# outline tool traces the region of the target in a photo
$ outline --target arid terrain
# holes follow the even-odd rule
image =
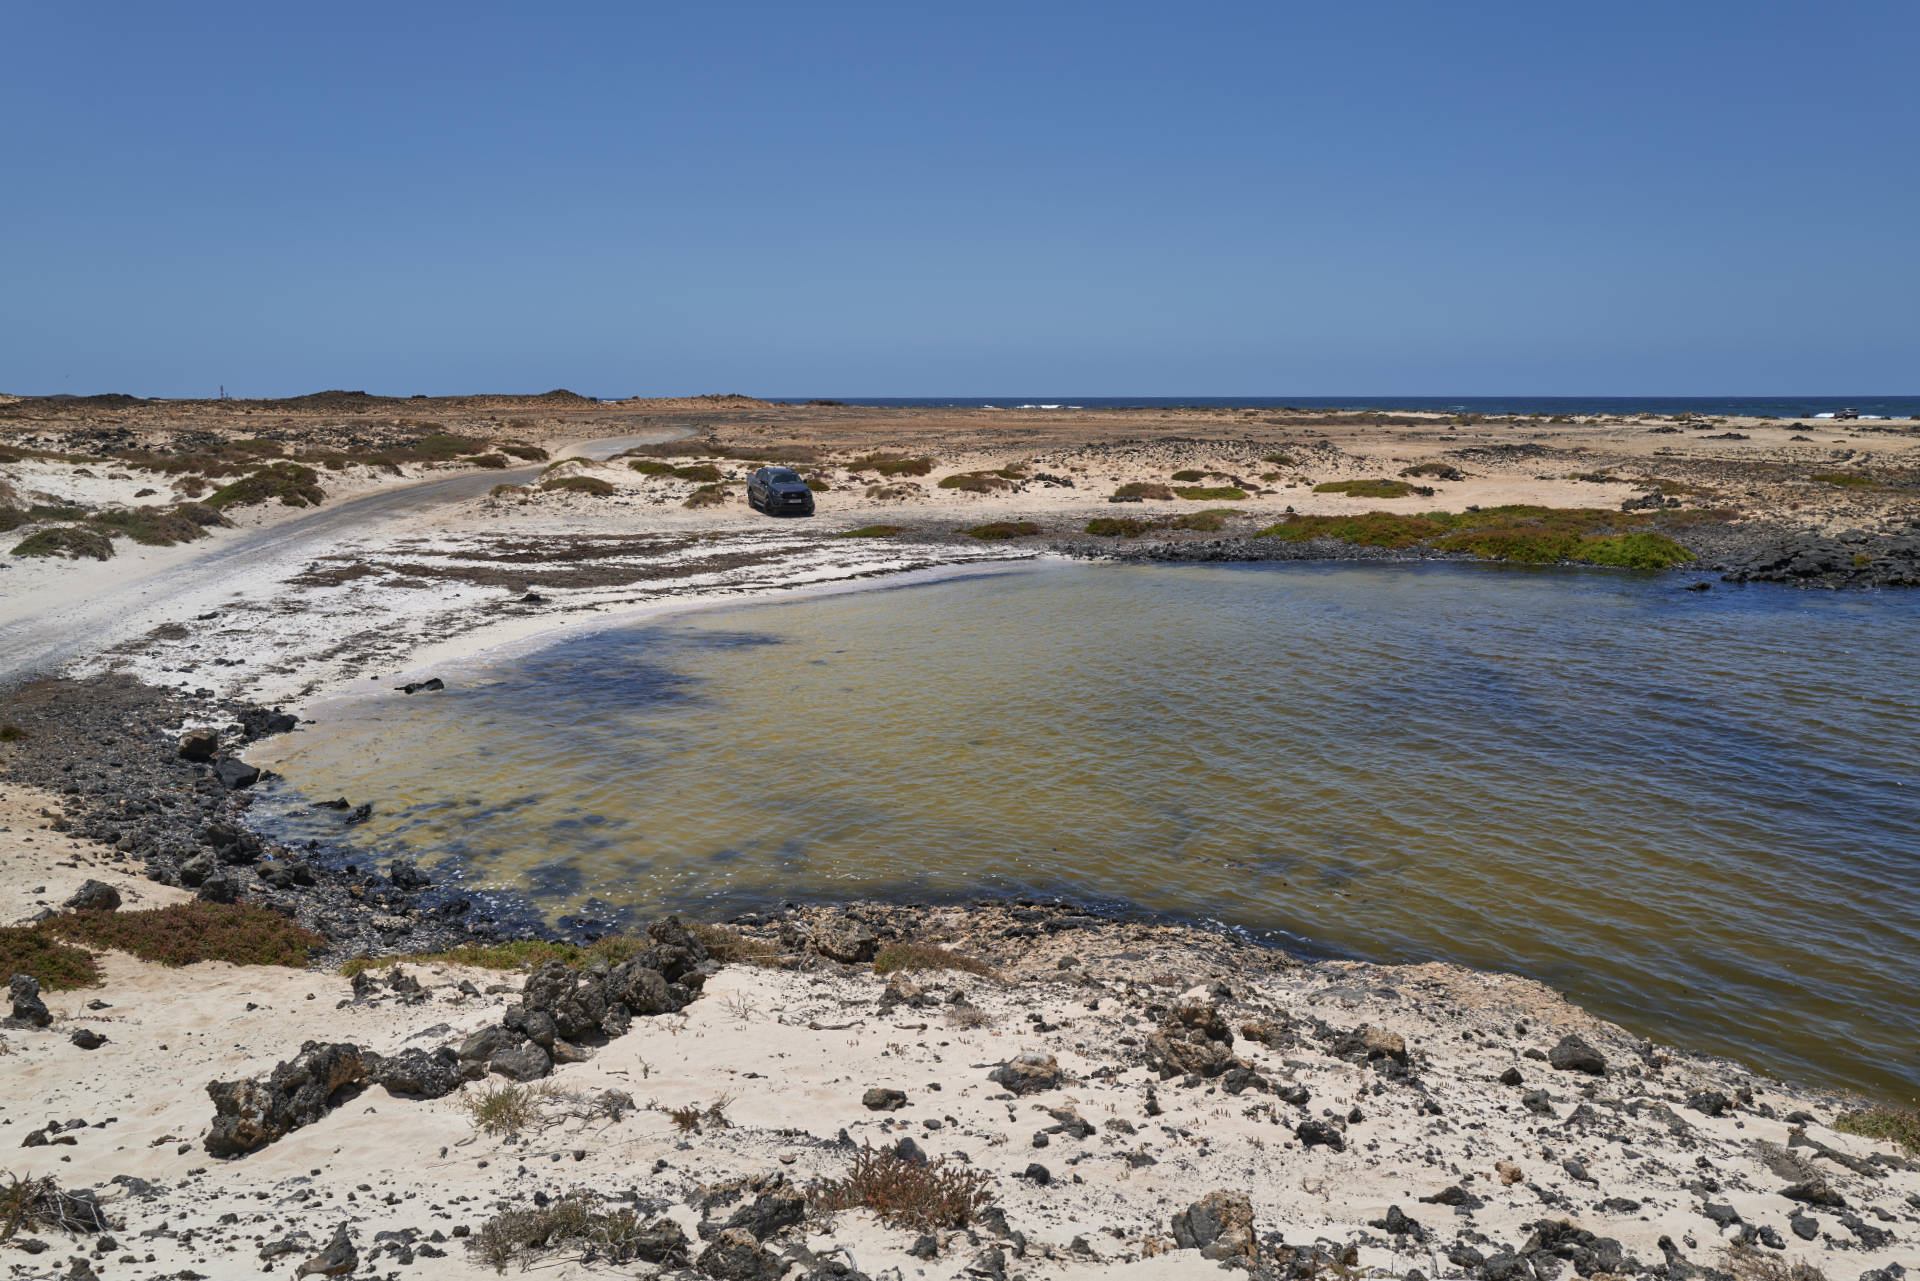
[[[564,940],[435,886],[406,862],[348,865],[265,843],[248,831],[249,743],[292,729],[303,703],[372,678],[421,680],[481,648],[728,595],[842,588],[872,578],[979,571],[1037,555],[1566,561],[1594,573],[1667,568],[1681,587],[1765,579],[1856,591],[1920,583],[1920,423],[1485,418],[1294,411],[887,410],[721,397],[602,404],[567,395],[398,400],[328,392],[287,402],[0,399],[0,780],[0,977],[13,976],[0,1042],[0,1264],[19,1277],[675,1275],[733,1278],[1175,1277],[1239,1268],[1259,1277],[1895,1281],[1920,1263],[1920,1123],[1900,1107],[1823,1095],[1630,1036],[1529,980],[1457,969],[1301,961],[1214,933],[1033,903],[772,909],[729,923],[659,921],[645,937]],[[764,462],[794,466],[817,492],[817,517],[773,520],[745,506],[744,478]]]

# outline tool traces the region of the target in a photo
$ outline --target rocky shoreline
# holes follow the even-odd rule
[[[1351,1275],[1549,1281],[1577,1276],[1766,1281],[1793,1265],[1842,1281],[1898,1281],[1920,1242],[1920,1161],[1834,1127],[1854,1104],[1634,1038],[1528,980],[1449,967],[1312,962],[1191,927],[1112,920],[1056,903],[854,904],[775,909],[692,931],[669,919],[617,950],[506,972],[438,959],[339,971],[343,959],[431,953],[541,933],[418,883],[410,869],[310,864],[249,834],[235,749],[287,723],[272,709],[206,706],[129,681],[41,682],[10,695],[8,718],[27,732],[0,753],[7,788],[46,799],[37,835],[7,846],[11,912],[53,867],[122,896],[254,902],[316,929],[325,939],[308,970],[203,963],[172,970],[109,952],[100,989],[13,993],[0,1128],[24,1144],[10,1160],[55,1207],[2,1246],[30,1274],[94,1277],[227,1276],[297,1267],[296,1275],[478,1276],[534,1262],[563,1276],[1169,1278],[1220,1265],[1264,1277]],[[215,744],[180,732],[210,722]]]

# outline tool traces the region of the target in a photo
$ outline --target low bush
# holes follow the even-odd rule
[[[484,1222],[467,1241],[468,1251],[503,1274],[510,1264],[518,1264],[520,1271],[528,1271],[541,1256],[567,1249],[580,1261],[625,1264],[639,1260],[679,1267],[689,1262],[684,1236],[672,1230],[663,1234],[658,1224],[645,1224],[635,1209],[599,1210],[589,1193],[573,1192],[542,1206],[503,1210]]]
[[[1039,535],[1042,531],[1039,525],[1030,521],[994,522],[969,528],[965,532],[973,538],[984,540],[1000,540]]]
[[[197,901],[148,910],[75,912],[51,918],[42,924],[50,933],[95,947],[118,950],[171,967],[207,961],[224,961],[238,965],[268,965],[303,968],[312,951],[325,947],[325,938],[277,913],[251,904],[220,904]]]
[[[0,742],[12,742],[25,740],[31,737],[28,731],[16,725],[0,725]]]
[[[496,498],[514,496],[523,496],[532,492],[530,487],[508,483],[501,483],[490,487],[489,496]]]
[[[487,447],[485,441],[442,432],[432,432],[417,438],[401,451],[419,461],[450,461],[456,458],[482,451]]]
[[[320,504],[324,499],[324,492],[319,485],[317,473],[303,465],[283,462],[272,464],[216,490],[205,499],[206,505],[215,509],[262,504],[276,500],[283,505],[297,508]]]
[[[1128,482],[1118,487],[1114,492],[1113,497],[1125,500],[1135,499],[1172,501],[1175,496],[1173,490],[1166,485],[1150,482]]]
[[[889,453],[874,453],[856,459],[846,464],[847,470],[859,472],[873,471],[884,477],[909,476],[926,476],[932,469],[935,461],[931,458]]]
[[[1411,496],[1431,496],[1434,492],[1431,487],[1418,486],[1405,481],[1380,478],[1374,479],[1328,482],[1315,485],[1313,492],[1342,494],[1360,498],[1387,499]]]
[[[780,955],[780,948],[769,941],[749,938],[732,926],[696,923],[687,927],[716,960],[726,963],[768,964]]]
[[[123,536],[143,545],[168,546],[181,542],[193,541],[205,536],[201,523],[179,511],[156,507],[142,507],[100,513],[90,518],[87,524],[109,536]],[[212,515],[221,523],[226,523],[216,510],[193,504]]]
[[[1281,467],[1294,466],[1296,461],[1292,456],[1282,453],[1274,453],[1263,456],[1262,461]]]
[[[984,493],[1013,488],[1010,482],[991,470],[956,474],[948,476],[938,482],[938,488],[974,493]]]
[[[541,447],[527,444],[507,443],[496,446],[499,451],[525,461],[546,461],[549,456],[548,451]]]
[[[845,538],[870,538],[889,537],[904,532],[906,527],[888,524],[873,524],[841,532],[838,536]]]
[[[448,964],[498,970],[532,970],[554,959],[576,967],[597,959],[604,959],[615,965],[644,949],[647,940],[625,935],[607,935],[587,945],[541,940],[521,940],[490,944],[464,944],[439,952],[353,958],[341,965],[340,972],[349,978],[363,971],[401,964]]]
[[[845,1178],[817,1182],[807,1190],[809,1208],[819,1214],[859,1208],[869,1209],[887,1224],[907,1230],[926,1231],[966,1228],[994,1202],[991,1177],[980,1171],[948,1166],[945,1157],[932,1161],[906,1159],[891,1147],[876,1151],[868,1144],[855,1158]]]
[[[1172,518],[1168,523],[1169,528],[1208,532],[1215,532],[1223,528],[1225,521],[1241,514],[1231,509],[1208,509],[1198,512],[1185,514]]]
[[[61,556],[75,559],[84,557],[103,561],[111,558],[114,554],[110,538],[96,531],[76,526],[67,526],[40,530],[26,537],[12,549],[12,554],[18,556]]]
[[[1479,558],[1541,564],[1566,561],[1635,569],[1663,569],[1693,560],[1692,554],[1664,534],[1645,529],[1647,522],[1670,519],[1657,513],[1646,517],[1586,508],[1559,509],[1516,505],[1462,513],[1433,512],[1417,516],[1375,511],[1352,517],[1294,515],[1254,535],[1300,541],[1323,538],[1353,544],[1404,550],[1424,543],[1442,551],[1467,552]]]
[[[1291,515],[1280,523],[1258,531],[1253,537],[1269,537],[1298,542],[1324,538],[1351,544],[1396,549],[1406,549],[1445,532],[1447,527],[1423,517],[1402,516],[1394,513],[1372,512],[1352,517],[1309,516]]]
[[[16,974],[27,974],[34,978],[47,990],[65,990],[96,985],[99,981],[99,972],[94,957],[85,951],[59,941],[37,926],[0,927],[0,988]]]
[[[1208,478],[1208,473],[1191,469],[1184,469],[1173,473],[1171,479],[1189,484],[1203,481]]]
[[[628,464],[631,469],[643,475],[653,476],[672,475],[676,469],[671,464],[645,459],[632,459]]]
[[[707,484],[701,486],[687,499],[683,505],[690,508],[701,508],[724,505],[731,497],[731,488],[721,484]]]
[[[1249,496],[1246,492],[1232,485],[1221,487],[1192,487],[1176,488],[1174,492],[1180,499],[1204,501],[1237,501],[1244,500]]]
[[[1835,1119],[1834,1128],[1842,1132],[1877,1140],[1892,1142],[1910,1153],[1920,1154],[1920,1111],[1875,1105],[1845,1113]]]
[[[1835,472],[1816,474],[1811,477],[1813,481],[1844,488],[1863,488],[1874,487],[1876,483],[1872,477],[1863,474]]]
[[[1465,474],[1455,467],[1441,462],[1425,462],[1404,469],[1398,474],[1402,477],[1428,477],[1449,481],[1459,481],[1465,479]]]
[[[830,492],[832,488],[830,481],[827,477],[816,475],[810,475],[803,478],[803,483],[814,493]]]
[[[883,975],[895,972],[911,972],[931,970],[957,970],[985,977],[998,977],[995,968],[980,959],[931,944],[905,942],[890,944],[881,949],[872,963],[874,973]]]
[[[516,1137],[540,1119],[540,1104],[554,1094],[554,1087],[544,1081],[531,1085],[503,1083],[490,1085],[474,1093],[463,1093],[459,1101],[476,1129],[489,1135]]]
[[[510,464],[510,460],[504,453],[484,453],[465,458],[465,462],[478,467],[488,469],[506,469]]]
[[[541,481],[539,487],[544,490],[575,492],[599,497],[610,496],[616,492],[615,486],[602,478],[577,475],[568,475],[548,478]]]
[[[1151,522],[1130,518],[1120,518],[1100,517],[1089,520],[1084,530],[1087,534],[1098,537],[1113,537],[1134,538],[1154,527]]]
[[[674,468],[673,473],[677,478],[710,484],[720,482],[722,475],[717,467],[711,464],[702,463]]]

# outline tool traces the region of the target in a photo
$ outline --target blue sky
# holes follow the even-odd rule
[[[1325,4],[394,4],[15,4],[0,14],[9,67],[0,96],[0,391],[281,395],[339,386],[395,394],[569,388],[601,396],[739,391],[765,395],[1804,394],[1920,390],[1920,6],[1903,3]]]

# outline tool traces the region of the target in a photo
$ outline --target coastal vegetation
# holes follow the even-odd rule
[[[884,1222],[900,1228],[921,1232],[966,1228],[993,1204],[992,1178],[983,1171],[949,1166],[945,1156],[932,1161],[906,1158],[894,1146],[876,1150],[869,1144],[854,1156],[850,1170],[843,1178],[818,1182],[807,1190],[808,1207],[819,1215],[860,1208],[869,1209]]]
[[[1435,491],[1430,487],[1414,485],[1407,481],[1380,478],[1372,479],[1326,482],[1314,485],[1314,493],[1342,494],[1357,498],[1390,499],[1411,496],[1431,497]]]
[[[1011,482],[996,469],[955,474],[942,478],[938,483],[939,488],[975,493],[984,493],[1012,488]]]
[[[1192,487],[1176,488],[1174,492],[1181,499],[1201,501],[1238,501],[1247,499],[1248,494],[1240,488],[1232,486],[1217,486],[1215,487]]]
[[[1537,563],[1575,562],[1638,569],[1666,568],[1693,560],[1693,555],[1670,538],[1650,527],[1662,518],[1584,508],[1551,508],[1512,504],[1474,512],[1409,515],[1375,511],[1356,516],[1292,516],[1253,535],[1301,542],[1319,539],[1397,550],[1426,546],[1440,551],[1469,553],[1481,559]]]
[[[212,492],[205,500],[205,505],[218,510],[226,507],[257,505],[276,500],[282,505],[296,508],[320,505],[325,495],[318,483],[318,475],[310,467],[288,462],[270,464]]]
[[[1811,480],[1842,488],[1872,488],[1877,484],[1871,476],[1859,473],[1831,472],[1811,475]]]
[[[1832,1127],[1839,1131],[1875,1140],[1892,1142],[1911,1154],[1920,1154],[1920,1111],[1877,1105],[1841,1114]]]
[[[994,522],[969,528],[965,532],[973,538],[984,540],[1001,540],[1038,535],[1043,531],[1037,523],[1028,521]]]
[[[1175,496],[1173,490],[1168,486],[1152,482],[1141,482],[1137,481],[1123,484],[1116,488],[1112,497],[1123,500],[1141,500],[1172,501]]]
[[[1458,481],[1466,478],[1464,473],[1454,466],[1436,461],[1430,461],[1405,468],[1398,474],[1402,477],[1427,477],[1449,481]]]
[[[98,963],[90,953],[54,938],[46,930],[36,926],[0,927],[0,974],[26,974],[37,980],[42,988],[49,990],[68,990],[96,985],[99,981]]]
[[[62,526],[40,530],[29,535],[12,549],[12,555],[33,557],[48,556],[62,556],[70,558],[88,558],[105,561],[113,556],[112,542],[105,536],[95,531],[75,526]]]
[[[157,909],[80,911],[50,918],[37,927],[66,940],[97,948],[117,950],[167,966],[183,966],[205,961],[222,961],[237,965],[266,965],[303,968],[313,951],[325,947],[325,938],[272,910],[247,903],[222,904],[198,900]]]
[[[903,942],[888,945],[879,951],[872,963],[874,973],[884,975],[899,972],[912,972],[932,970],[956,970],[984,977],[997,977],[997,971],[990,965],[976,958],[931,944]]]
[[[538,486],[541,490],[576,492],[599,497],[609,496],[616,492],[613,485],[602,478],[578,475],[567,475],[543,479]]]
[[[846,469],[855,472],[874,472],[883,477],[914,476],[926,476],[932,469],[935,461],[931,458],[890,453],[872,453],[852,460],[846,464]]]

